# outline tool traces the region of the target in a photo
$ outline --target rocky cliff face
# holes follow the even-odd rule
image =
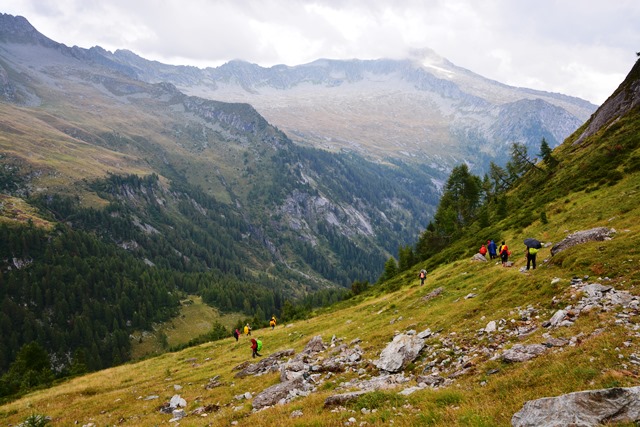
[[[578,145],[587,138],[593,135],[601,129],[614,123],[618,118],[623,116],[633,109],[640,105],[640,60],[638,60],[626,78],[617,89],[597,111],[592,116],[586,128],[573,144]]]

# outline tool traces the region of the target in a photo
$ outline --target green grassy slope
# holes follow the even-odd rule
[[[430,329],[438,333],[426,341],[431,347],[404,370],[407,376],[421,374],[426,367],[437,366],[444,377],[452,374],[457,360],[465,360],[465,371],[444,388],[421,390],[404,397],[392,390],[370,393],[342,409],[325,409],[322,404],[327,396],[344,391],[339,386],[352,378],[378,375],[374,365],[365,361],[360,366],[365,373],[349,371],[324,378],[316,393],[254,414],[249,401],[234,398],[245,391],[254,394],[280,381],[278,372],[258,377],[234,378],[233,366],[251,360],[248,339],[227,339],[77,378],[0,407],[0,423],[15,424],[33,412],[52,416],[54,425],[157,425],[168,422],[171,416],[159,412],[158,407],[177,393],[187,400],[187,412],[208,405],[207,416],[191,415],[179,422],[183,426],[220,425],[259,426],[338,426],[355,417],[355,425],[396,426],[506,426],[525,401],[579,390],[638,385],[640,372],[632,357],[640,351],[636,309],[617,306],[580,312],[572,326],[549,329],[542,326],[559,309],[576,305],[583,296],[570,282],[575,277],[612,286],[639,296],[640,272],[640,175],[636,166],[639,157],[640,111],[635,108],[579,145],[572,145],[573,137],[553,153],[561,163],[555,171],[532,172],[508,195],[509,217],[482,230],[476,229],[441,254],[386,283],[319,313],[310,320],[253,333],[265,341],[264,356],[289,347],[299,352],[312,337],[320,334],[326,343],[335,335],[347,342],[360,337],[365,360],[374,361],[396,332]],[[612,240],[580,244],[552,257],[548,246],[538,253],[538,269],[522,273],[525,237],[536,237],[546,243],[557,243],[569,233],[600,226],[617,229]],[[526,363],[507,363],[495,357],[516,344],[543,343],[546,335],[571,340],[571,344],[550,350]],[[514,267],[505,269],[498,264],[473,262],[469,259],[484,240],[498,235],[512,246]],[[425,265],[430,271],[426,286],[420,287],[416,272]],[[480,332],[492,320],[501,327],[493,335]],[[211,389],[203,388],[217,374],[222,385]],[[425,299],[436,288],[444,289],[438,297]],[[296,409],[304,412],[300,419],[290,416]],[[546,212],[548,223],[541,222],[539,212]]]

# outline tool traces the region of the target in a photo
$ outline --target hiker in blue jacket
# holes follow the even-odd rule
[[[488,242],[487,240],[488,245],[487,247],[490,257],[490,259],[495,259],[497,256],[497,248],[495,243],[493,240],[489,240]]]

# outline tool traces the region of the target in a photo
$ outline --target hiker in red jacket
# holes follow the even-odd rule
[[[480,249],[479,248],[479,253],[484,256],[486,256],[487,252],[487,249],[485,245],[483,243]]]
[[[258,344],[256,340],[257,339],[251,338],[252,357],[254,358],[257,356],[261,357],[261,356],[258,352]]]

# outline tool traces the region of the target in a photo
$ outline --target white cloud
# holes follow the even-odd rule
[[[430,48],[458,65],[485,76],[508,84],[564,93],[600,103],[615,89],[633,65],[640,35],[640,3],[635,0],[618,0],[611,2],[596,0],[540,0],[536,1],[488,0],[398,0],[391,2],[380,0],[113,0],[106,2],[94,0],[3,0],[2,12],[24,16],[43,34],[62,43],[84,47],[99,45],[109,50],[128,49],[146,58],[176,64],[216,66],[232,59],[242,59],[265,66],[283,63],[290,65],[306,63],[318,58],[350,59],[395,58],[407,56],[411,50]]]

